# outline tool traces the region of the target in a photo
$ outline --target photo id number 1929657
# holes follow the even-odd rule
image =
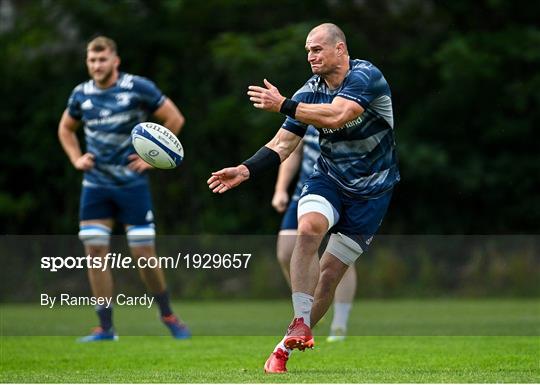
[[[201,254],[196,253],[192,254],[185,254],[182,258],[185,263],[185,267],[188,269],[246,269],[251,258],[251,253],[237,253],[229,254],[230,253],[221,254],[217,253],[213,254],[207,253]],[[179,256],[181,256],[180,252]]]

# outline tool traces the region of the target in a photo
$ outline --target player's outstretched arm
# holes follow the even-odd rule
[[[354,120],[364,112],[364,108],[357,103],[348,99],[338,96],[333,99],[332,103],[313,104],[296,102],[281,95],[278,89],[264,78],[264,87],[249,85],[247,94],[250,96],[250,100],[256,108],[272,112],[280,112],[290,117],[306,124],[310,124],[316,127],[321,128],[338,129],[342,127],[348,122]]]
[[[219,171],[211,173],[213,174],[207,181],[209,188],[215,193],[223,193],[237,186],[246,180],[257,175],[270,168],[278,168],[282,160],[284,160],[293,152],[302,138],[282,128],[276,134],[274,138],[264,146],[255,154],[240,165],[236,167],[225,168]]]

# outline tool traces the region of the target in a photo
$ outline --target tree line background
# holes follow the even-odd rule
[[[380,233],[386,234],[538,234],[540,155],[536,131],[540,126],[540,30],[537,25],[540,3],[497,0],[470,1],[390,0],[373,1],[321,0],[299,1],[229,0],[44,1],[0,0],[0,81],[2,142],[0,184],[0,234],[75,234],[78,229],[78,209],[81,175],[72,168],[57,139],[57,124],[73,87],[88,78],[84,61],[86,41],[101,33],[118,41],[122,70],[151,78],[180,108],[188,120],[180,136],[185,149],[185,162],[174,171],[153,171],[151,175],[157,226],[161,234],[275,234],[281,218],[270,206],[276,176],[271,173],[222,196],[211,195],[205,183],[211,171],[240,163],[270,139],[282,123],[283,117],[254,109],[246,96],[247,86],[267,78],[289,97],[310,75],[304,48],[306,33],[319,22],[336,22],[346,33],[351,57],[366,59],[380,67],[392,88],[401,179]],[[540,294],[539,286],[530,283],[539,276],[538,241],[526,250],[477,259],[472,251],[463,259],[446,252],[417,259],[436,266],[477,266],[478,279],[493,268],[514,286],[527,282],[518,294]],[[443,282],[449,270],[433,268],[435,282]],[[379,263],[394,269],[401,256],[396,257]],[[407,269],[416,271],[408,261]]]

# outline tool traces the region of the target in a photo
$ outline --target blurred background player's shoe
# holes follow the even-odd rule
[[[289,357],[288,353],[280,348],[279,348],[274,352],[273,352],[267,360],[264,366],[264,373],[287,373],[286,363]]]
[[[116,335],[113,328],[105,330],[101,327],[97,327],[93,329],[91,334],[87,336],[79,338],[77,342],[89,342],[110,341],[118,341],[118,335]]]
[[[161,317],[162,322],[165,324],[171,333],[172,336],[177,339],[187,339],[191,338],[191,334],[189,330],[185,324],[181,323],[175,315],[171,313],[171,315],[165,317]]]
[[[330,331],[330,335],[327,337],[326,341],[331,343],[336,342],[341,342],[345,340],[346,336],[346,331],[343,329],[336,329]]]
[[[314,344],[314,341],[311,329],[304,323],[304,319],[301,317],[299,318],[295,318],[289,326],[284,342],[284,345],[289,349],[298,349],[302,351],[308,348],[313,348]]]

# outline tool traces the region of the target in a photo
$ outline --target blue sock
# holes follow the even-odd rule
[[[106,331],[110,330],[112,327],[112,307],[98,306],[97,305],[96,310],[100,321],[100,325],[103,330]]]
[[[169,294],[167,290],[162,293],[158,294],[154,294],[154,297],[159,307],[161,316],[164,317],[170,316],[173,313],[170,304]]]

